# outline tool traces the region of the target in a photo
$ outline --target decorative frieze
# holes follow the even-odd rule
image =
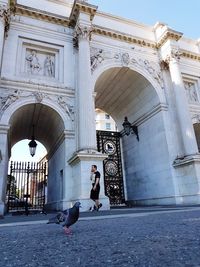
[[[2,90],[2,93],[0,97],[0,118],[5,110],[12,104],[18,100],[21,99],[34,96],[35,97],[35,101],[36,103],[40,103],[45,99],[50,100],[54,102],[57,102],[58,104],[64,111],[73,122],[74,120],[74,106],[73,99],[67,96],[55,95],[45,93],[38,91],[30,92],[21,90],[5,91]]]
[[[92,72],[101,64],[105,61],[109,60],[113,60],[116,62],[120,62],[122,67],[128,67],[132,65],[134,65],[139,68],[146,71],[159,83],[162,88],[164,88],[164,83],[161,70],[159,63],[153,62],[155,61],[150,61],[147,59],[141,58],[138,56],[132,56],[132,53],[129,53],[125,51],[118,51],[120,52],[114,51],[110,51],[92,47],[91,50],[91,70]]]

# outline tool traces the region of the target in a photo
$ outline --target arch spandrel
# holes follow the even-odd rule
[[[31,104],[36,104],[40,103],[49,107],[50,108],[52,108],[55,112],[59,114],[63,121],[65,130],[73,130],[74,112],[74,107],[73,105],[71,110],[68,104],[62,99],[57,100],[59,101],[55,101],[55,99],[45,98],[41,99],[37,99],[37,95],[35,96],[30,95],[32,96],[21,95],[23,96],[19,97],[10,103],[6,109],[0,112],[0,124],[2,124],[9,125],[11,116],[20,108],[23,106]],[[60,101],[59,103],[57,102]]]
[[[34,96],[29,96],[27,97],[20,97],[11,103],[2,113],[0,124],[9,125],[9,129],[10,143],[11,147],[16,143],[21,140],[26,139],[31,139],[32,130],[31,119],[32,121],[33,107],[36,106],[42,106],[44,111],[42,115],[43,119],[42,121],[35,131],[35,139],[42,143],[46,148],[48,152],[51,148],[52,144],[55,145],[65,135],[65,131],[74,132],[74,114],[68,114],[69,110],[66,111],[67,106],[64,106],[65,102],[60,99],[58,100],[62,101],[60,105],[58,102],[48,98],[38,99]],[[24,123],[23,121],[23,114],[27,115]],[[26,121],[30,119],[30,122]]]
[[[144,59],[140,59],[137,61],[133,60],[124,64],[122,60],[111,59],[109,60],[105,59],[101,63],[97,64],[95,68],[92,68],[92,88],[95,89],[95,85],[98,80],[103,73],[110,69],[115,68],[128,68],[131,70],[140,74],[144,77],[144,79],[148,80],[149,82],[155,90],[159,98],[159,102],[162,103],[166,104],[166,100],[164,92],[164,83],[160,68],[157,64],[153,62],[153,65],[157,66],[157,68],[151,65],[149,61]],[[136,63],[131,63],[134,62]]]

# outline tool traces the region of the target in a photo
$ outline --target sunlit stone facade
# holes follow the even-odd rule
[[[31,137],[31,126],[35,124],[35,137],[46,147],[48,154],[48,192],[47,207],[54,209],[61,209],[71,206],[75,201],[80,200],[85,211],[91,204],[89,199],[90,183],[89,177],[91,164],[96,164],[102,174],[100,199],[104,209],[109,209],[109,200],[104,193],[103,167],[102,163],[106,155],[97,151],[96,140],[95,109],[100,109],[111,116],[116,123],[118,131],[122,131],[122,123],[126,115],[130,122],[138,127],[139,143],[134,135],[121,137],[125,194],[126,200],[136,205],[200,204],[200,159],[199,155],[200,139],[200,83],[199,79],[200,63],[200,41],[186,38],[178,29],[171,29],[165,24],[157,23],[153,26],[145,25],[98,11],[98,7],[90,4],[89,1],[45,0],[0,0],[0,67],[1,71],[0,96],[0,214],[4,212],[6,193],[6,181],[8,165],[12,146],[20,140]]]

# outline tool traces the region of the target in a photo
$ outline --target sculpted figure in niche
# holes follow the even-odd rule
[[[54,77],[54,70],[55,72],[54,67],[54,63],[50,55],[48,55],[45,60],[44,63],[44,74],[45,76]]]
[[[37,58],[37,54],[35,50],[32,50],[30,54],[26,57],[26,60],[28,61],[29,67],[29,71],[32,73],[30,74],[35,74],[39,73],[39,72],[41,68],[38,57]]]
[[[184,85],[185,83],[186,94],[187,92],[187,97],[190,102],[198,102],[198,98],[196,90],[194,84],[189,82],[185,82]]]

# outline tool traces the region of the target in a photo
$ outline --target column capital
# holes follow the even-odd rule
[[[7,8],[7,6],[3,5],[0,4],[0,21],[2,21],[4,23],[5,31],[6,36],[9,29],[10,24],[10,20],[11,14],[10,9]]]
[[[77,24],[74,31],[74,37],[73,39],[75,48],[76,47],[78,47],[78,42],[81,40],[87,40],[89,42],[91,38],[91,34],[93,30],[93,29],[91,25],[85,25]]]
[[[172,63],[178,63],[180,59],[182,54],[179,50],[178,48],[173,48],[168,52],[170,53],[167,53],[165,57],[161,62],[161,67],[162,69],[166,69],[169,68],[169,64]]]

